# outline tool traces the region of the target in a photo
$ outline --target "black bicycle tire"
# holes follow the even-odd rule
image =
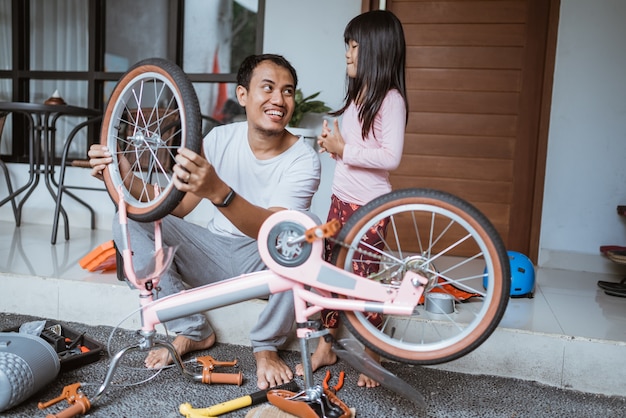
[[[468,337],[453,346],[429,352],[409,350],[398,348],[382,340],[373,332],[362,326],[362,323],[353,311],[341,311],[340,315],[348,330],[367,347],[386,358],[405,363],[420,365],[430,365],[444,363],[461,357],[476,349],[493,333],[504,314],[508,301],[510,289],[510,270],[507,253],[500,236],[489,220],[477,209],[466,201],[446,192],[430,189],[403,189],[393,191],[374,200],[357,210],[346,223],[337,238],[339,242],[350,244],[361,225],[386,208],[402,205],[417,199],[422,203],[427,202],[438,207],[444,206],[461,214],[476,228],[489,247],[494,260],[499,266],[493,268],[500,271],[499,281],[494,288],[494,299],[489,308],[489,316],[485,316],[486,322],[481,322],[480,327]],[[330,262],[341,268],[345,268],[345,256],[348,251],[345,246],[335,245]]]
[[[180,96],[180,114],[185,126],[180,145],[199,154],[202,142],[201,131],[201,117],[198,99],[192,84],[188,77],[179,66],[168,60],[160,58],[150,58],[138,62],[134,65],[120,78],[113,91],[104,114],[101,136],[101,144],[108,145],[109,134],[116,121],[112,120],[112,113],[116,103],[125,87],[132,83],[138,81],[145,73],[155,73],[170,81]],[[183,197],[185,193],[171,186],[154,204],[138,207],[126,202],[128,217],[138,222],[151,222],[162,218],[171,213]],[[107,191],[116,206],[119,200],[116,182],[112,179],[110,170],[105,169],[103,175]]]

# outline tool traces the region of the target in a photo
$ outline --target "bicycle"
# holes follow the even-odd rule
[[[110,195],[117,205],[125,242],[121,249],[127,280],[139,290],[142,322],[139,342],[122,349],[113,357],[106,377],[91,403],[100,399],[108,388],[119,361],[128,351],[166,347],[183,375],[200,382],[204,377],[188,371],[170,343],[156,339],[156,326],[173,319],[288,290],[292,290],[306,387],[292,399],[315,405],[320,416],[329,416],[327,395],[313,381],[307,343],[311,339],[329,335],[312,317],[324,308],[339,311],[347,328],[361,343],[387,359],[415,365],[431,365],[450,361],[466,355],[482,344],[496,328],[505,311],[509,295],[510,277],[507,253],[495,228],[480,211],[467,202],[446,192],[429,189],[405,189],[393,191],[370,202],[357,211],[334,238],[337,227],[334,223],[319,225],[311,215],[300,211],[285,210],[275,213],[264,222],[258,237],[259,252],[267,269],[154,300],[159,277],[171,263],[176,248],[163,248],[160,239],[161,218],[169,213],[183,196],[173,185],[172,160],[179,146],[198,151],[200,147],[200,111],[193,87],[180,68],[166,60],[151,59],[138,62],[118,81],[105,112],[101,142],[114,152],[114,161],[105,172],[105,182]],[[353,342],[341,341],[334,344],[339,356],[391,389],[424,406],[423,397],[413,388],[375,363],[355,360]],[[126,227],[127,218],[155,224],[155,253],[150,268],[138,273],[133,269],[131,244]],[[361,240],[370,227],[384,219],[389,220],[386,236],[380,237],[385,246],[381,250]],[[428,303],[432,295],[453,297],[453,312]],[[352,273],[361,263],[374,263],[379,267],[369,278]],[[333,239],[337,241],[331,262],[323,261],[323,239]],[[384,313],[384,325],[375,328],[365,317],[366,312]],[[61,418],[84,412],[85,406],[76,403],[56,416]],[[131,176],[122,179],[119,163],[125,159],[132,165]],[[131,189],[142,190],[133,196]]]

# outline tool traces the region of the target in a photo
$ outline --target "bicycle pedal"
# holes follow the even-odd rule
[[[329,418],[348,418],[352,416],[352,412],[348,406],[335,395],[325,389],[319,403],[298,398],[292,399],[297,394],[291,391],[274,389],[267,392],[267,398],[270,403],[281,410],[302,418],[318,418],[321,416],[325,416]],[[324,415],[320,414],[322,408],[326,409]]]

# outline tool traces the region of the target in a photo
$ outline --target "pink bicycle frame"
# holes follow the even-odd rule
[[[152,301],[152,288],[157,286],[160,275],[170,264],[164,261],[159,220],[155,224],[155,273],[147,278],[138,278],[133,267],[124,200],[120,199],[119,211],[120,223],[128,246],[122,250],[126,276],[140,292],[142,309],[142,332],[153,333],[157,324],[201,312],[293,289],[296,323],[305,323],[309,317],[324,309],[364,312],[376,312],[395,315],[411,315],[423,292],[427,279],[413,272],[407,272],[399,287],[394,289],[339,268],[322,259],[323,238],[311,242],[312,249],[307,259],[297,266],[282,265],[272,255],[268,246],[268,237],[271,230],[283,222],[297,223],[307,230],[318,227],[314,220],[304,212],[289,210],[279,211],[269,217],[261,227],[257,241],[261,257],[268,269],[243,275],[226,280],[187,290]],[[301,327],[297,332],[298,337],[303,337],[311,331]],[[332,294],[341,295],[347,298],[333,298]],[[148,289],[145,285],[149,280],[153,284]]]

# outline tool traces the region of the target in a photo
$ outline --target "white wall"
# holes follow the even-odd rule
[[[622,0],[561,0],[560,18],[549,137],[539,264],[551,267],[599,270],[611,267],[597,261],[599,244],[626,244],[626,219],[616,216],[617,204],[626,204],[626,84],[624,69],[626,65],[626,3]],[[264,51],[284,54],[298,70],[300,84],[305,94],[321,90],[320,98],[335,108],[341,104],[344,92],[344,50],[342,33],[346,23],[360,11],[361,0],[267,0],[264,44]],[[25,206],[24,222],[52,223],[51,200],[41,186]],[[325,217],[333,162],[323,157],[323,182],[313,210],[321,217]],[[99,228],[110,228],[110,200],[104,193],[90,195],[92,201],[102,200]],[[73,226],[88,226],[85,209],[76,207],[68,200],[67,208],[71,213]],[[24,165],[11,165],[12,176],[17,185],[26,178]],[[211,209],[209,204],[194,212],[191,220],[200,222]],[[0,219],[10,221],[13,216],[6,205],[0,209]],[[5,193],[4,182],[0,180],[0,197]]]
[[[626,65],[626,3],[622,0],[561,0],[561,5],[549,137],[540,248],[540,264],[566,267],[575,261],[564,253],[597,254],[599,246],[605,244],[626,245],[626,219],[616,215],[616,205],[626,204],[626,79],[624,69]]]
[[[349,20],[360,13],[361,1],[357,0],[267,0],[264,45],[265,52],[279,53],[285,56],[298,71],[299,85],[305,95],[320,91],[319,99],[326,101],[329,106],[336,108],[341,104],[345,91],[345,50],[343,38],[343,31]]]
[[[345,92],[345,51],[343,32],[348,21],[360,13],[361,0],[319,0],[315,1],[303,0],[267,0],[264,39],[264,51],[270,53],[279,53],[289,60],[298,72],[298,84],[305,96],[321,91],[318,99],[325,101],[330,108],[337,109],[342,104]],[[326,218],[330,201],[330,190],[334,168],[334,161],[325,154],[321,154],[322,170],[322,179],[318,193],[314,197],[312,211],[324,221]],[[321,118],[304,118],[302,126],[321,132]]]

